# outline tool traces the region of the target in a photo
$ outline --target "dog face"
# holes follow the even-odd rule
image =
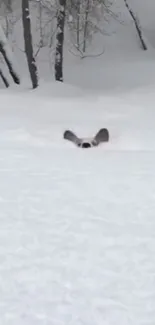
[[[85,139],[81,140],[78,144],[78,147],[85,148],[90,148],[94,146],[97,146],[97,142],[93,139]]]
[[[105,142],[109,141],[109,133],[107,129],[103,128],[98,131],[94,138],[81,138],[77,137],[75,133],[69,130],[66,130],[64,133],[64,139],[66,139],[72,142],[77,146],[81,148],[92,148],[90,147],[98,146],[101,142]]]

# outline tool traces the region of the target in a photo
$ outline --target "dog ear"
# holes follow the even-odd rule
[[[66,130],[63,135],[64,139],[71,140],[74,135],[75,134],[71,131],[69,130]]]
[[[74,143],[75,145],[80,146],[82,142],[82,140],[77,137],[75,133],[69,130],[67,130],[65,131],[63,136],[65,137],[63,138]]]
[[[97,145],[102,142],[108,142],[109,140],[109,133],[107,129],[106,128],[102,128],[102,130],[101,128],[95,136],[94,139],[96,141]]]

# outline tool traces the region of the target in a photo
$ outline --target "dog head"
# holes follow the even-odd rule
[[[90,148],[94,146],[97,146],[97,142],[93,139],[85,139],[81,140],[78,144],[78,147],[85,148]]]

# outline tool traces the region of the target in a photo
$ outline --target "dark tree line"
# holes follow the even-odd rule
[[[38,86],[38,74],[36,62],[33,50],[33,43],[31,31],[31,24],[30,15],[29,0],[21,0],[22,10],[23,32],[24,36],[25,52],[27,59],[28,67],[32,83],[32,87],[35,88]],[[58,81],[63,82],[63,55],[64,37],[64,33],[66,13],[66,8],[67,0],[59,0],[59,3],[57,13],[56,47],[55,52],[55,79]],[[8,42],[2,30],[0,33],[0,51],[8,67],[10,73],[13,79],[16,84],[20,84],[20,79],[18,74],[13,64],[8,48]],[[128,3],[128,0],[124,0],[125,5],[133,21],[141,43],[143,50],[147,50],[147,46],[138,20],[134,12]],[[89,0],[87,0],[86,3],[85,21],[84,38],[84,47],[83,51],[85,51],[85,44],[87,31],[86,31],[88,19],[89,10]],[[0,76],[4,83],[6,87],[9,87],[9,83],[4,75],[2,70],[0,68]],[[6,0],[7,4],[7,7],[10,12],[11,9],[11,4],[12,4],[11,0]],[[79,26],[79,7],[77,11],[78,16],[77,22],[77,26]],[[79,34],[77,34],[77,42],[79,45]],[[78,0],[78,4],[80,5],[80,0]]]
[[[33,52],[33,47],[31,29],[30,13],[29,4],[29,0],[22,0],[22,15],[23,25],[24,35],[25,51],[27,59],[29,71],[31,78],[33,88],[36,88],[38,85],[38,75],[36,63],[35,58]],[[62,82],[63,80],[63,52],[64,34],[65,18],[66,0],[59,0],[59,7],[57,13],[57,26],[56,43],[55,64],[55,79]]]

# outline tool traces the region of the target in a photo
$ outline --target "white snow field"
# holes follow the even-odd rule
[[[117,7],[116,13],[121,13],[122,23],[108,21],[107,34],[94,38],[90,54],[101,53],[104,47],[104,56],[92,57],[82,60],[69,53],[66,36],[64,63],[64,79],[67,84],[58,84],[50,82],[53,74],[49,62],[49,49],[43,49],[38,56],[39,75],[42,79],[39,90],[29,90],[24,79],[20,88],[11,86],[9,90],[0,89],[0,314],[0,325],[155,325],[155,50],[155,31],[154,24],[155,0],[142,0],[130,1],[137,13],[148,43],[150,42],[149,51],[145,53],[140,49],[140,44],[134,26],[122,0],[118,0],[114,2]],[[69,128],[81,136],[93,136],[102,127],[108,128],[110,133],[110,142],[92,149],[80,149],[63,139],[63,132]],[[27,64],[23,50],[23,30],[19,19],[12,36],[16,60],[21,74],[26,78],[28,74]],[[38,37],[33,31],[34,43]]]
[[[155,147],[155,83],[150,86],[112,95],[102,95],[85,92],[70,86],[53,84],[46,85],[35,91],[1,90],[0,123],[0,324],[7,325],[155,325]],[[69,128],[81,136],[92,136],[101,127],[108,127],[110,134],[110,142],[99,147],[85,150],[77,148],[71,143],[63,140],[63,131]]]

